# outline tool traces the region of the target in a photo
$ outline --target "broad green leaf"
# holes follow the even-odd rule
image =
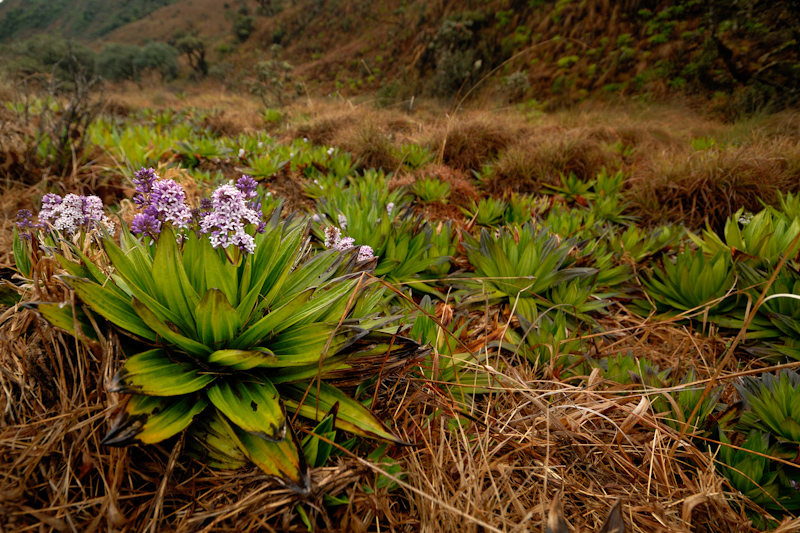
[[[81,250],[80,248],[72,243],[69,243],[71,252],[78,256],[81,260],[90,274],[89,278],[102,285],[106,285],[108,280],[109,276],[98,268]],[[121,290],[118,289],[118,293],[122,296],[124,296]],[[118,287],[111,286],[116,289]]]
[[[238,441],[227,423],[217,409],[210,409],[204,416],[189,428],[189,439],[187,443],[187,452],[193,457],[213,468],[220,469],[234,470],[246,466],[248,459],[237,443]]]
[[[288,366],[269,368],[269,374],[270,380],[276,385],[283,383],[289,383],[308,380],[317,377],[324,377],[330,373],[336,371],[350,368],[346,361],[350,358],[350,354],[341,354],[324,359],[321,365],[318,361],[304,366]]]
[[[281,333],[265,344],[275,355],[278,359],[277,366],[301,366],[318,362],[320,358],[333,356],[366,333],[366,331],[353,326],[344,326],[337,328],[333,325],[322,323],[313,323],[302,326],[295,327]]]
[[[163,322],[171,323],[182,328],[183,333],[192,335],[196,333],[194,329],[188,330],[186,321],[182,320],[175,312],[161,304],[154,296],[156,292],[152,271],[152,261],[146,250],[143,250],[140,242],[128,234],[124,229],[121,235],[121,241],[128,241],[129,247],[125,253],[109,239],[102,239],[104,249],[121,278],[126,284],[132,295],[142,302]]]
[[[32,266],[30,258],[30,246],[24,239],[20,238],[17,228],[13,227],[13,240],[12,249],[15,265],[24,278],[30,279]]]
[[[205,358],[213,351],[209,347],[172,330],[168,325],[159,320],[153,312],[148,307],[135,298],[132,301],[133,308],[143,322],[161,337],[168,342],[173,344],[190,354],[195,356]]]
[[[336,403],[324,419],[314,428],[313,432],[305,437],[302,442],[302,446],[303,452],[309,465],[314,468],[324,466],[333,448],[332,444],[320,438],[321,436],[330,441],[334,441],[336,436],[335,421],[338,410],[338,403]]]
[[[264,238],[258,239],[256,251],[252,260],[247,263],[251,268],[249,276],[243,276],[240,288],[240,302],[236,310],[241,324],[245,324],[251,316],[262,288],[270,273],[272,265],[278,255],[274,252],[280,245],[281,230],[273,228]]]
[[[156,246],[156,251],[153,263],[153,279],[156,290],[157,299],[166,307],[175,313],[178,321],[176,325],[182,328],[184,332],[196,332],[196,326],[194,316],[194,310],[200,302],[200,298],[188,278],[183,267],[182,259],[176,243],[176,236],[169,225],[164,225]]]
[[[62,303],[35,303],[25,304],[24,307],[35,309],[53,326],[63,329],[72,335],[77,336],[74,329],[75,319],[76,318],[81,331],[86,337],[92,340],[97,340],[97,335],[91,322],[84,312],[78,307],[75,309],[77,317],[73,316],[73,312],[72,308],[67,302]]]
[[[151,444],[160,442],[171,437],[184,430],[191,423],[195,416],[202,412],[208,404],[207,398],[188,395],[175,398],[138,395],[133,395],[117,418],[109,431],[100,443],[110,446],[124,446],[134,443]]]
[[[191,231],[185,241],[182,258],[185,271],[190,281],[198,294],[205,294],[207,290],[206,270],[203,261],[203,255],[202,245],[200,239],[195,232]]]
[[[315,291],[314,295],[296,316],[298,324],[307,324],[312,322],[321,321],[339,322],[345,313],[347,304],[358,284],[359,279],[348,279],[350,280],[335,281],[330,284]],[[359,289],[360,292],[368,285],[365,281]],[[358,298],[353,297],[353,302]]]
[[[279,308],[272,311],[244,331],[232,344],[235,348],[244,349],[259,343],[265,338],[273,334],[277,331],[281,331],[296,323],[295,316],[312,295],[314,291],[312,288],[299,294],[291,301]]]
[[[407,444],[394,434],[368,409],[336,388],[324,382],[312,382],[311,384],[303,383],[281,385],[279,389],[287,409],[291,411],[296,411],[303,416],[320,422],[338,401],[339,406],[335,425],[337,429],[347,431],[360,436],[387,440],[399,444]]]
[[[132,291],[137,288],[150,294],[155,294],[155,287],[152,277],[152,262],[148,254],[141,249],[141,244],[123,228],[120,238],[122,243],[127,243],[129,247],[124,251],[115,244],[112,239],[102,239],[101,241],[104,251],[119,274],[126,282]]]
[[[210,374],[201,374],[195,366],[187,362],[181,362],[171,359],[163,349],[153,349],[133,356],[128,359],[114,377],[110,392],[134,393],[155,396],[177,396],[191,393],[202,389],[215,380],[215,376]]]
[[[270,274],[264,282],[261,291],[264,296],[264,304],[271,307],[275,300],[282,294],[283,284],[290,272],[295,259],[301,248],[304,232],[302,227],[297,227],[283,238],[275,260],[271,265]]]
[[[76,277],[83,278],[101,284],[103,283],[95,278],[87,267],[68,259],[62,255],[58,254],[56,258],[61,267],[68,272],[69,275]]]
[[[296,293],[306,289],[308,287],[320,285],[328,280],[335,272],[338,265],[342,260],[342,254],[334,250],[328,250],[312,257],[304,262],[289,274],[281,287],[280,297],[274,305],[280,306],[289,299]]]
[[[289,425],[287,438],[279,442],[270,441],[242,430],[233,424],[229,424],[230,430],[235,437],[238,445],[251,461],[263,471],[294,491],[305,494],[310,491],[310,479],[307,464],[303,455],[297,437]]]
[[[210,401],[234,424],[246,432],[274,441],[283,441],[286,436],[286,418],[280,402],[280,397],[276,388],[268,379],[264,378],[260,380],[240,378],[242,379],[217,380],[207,392]]]
[[[130,300],[120,297],[112,290],[82,278],[63,276],[62,279],[72,288],[82,301],[103,317],[129,333],[151,341],[156,341],[156,334],[138,315],[135,311]]]
[[[214,248],[208,239],[204,238],[200,242],[202,260],[201,264],[205,271],[207,289],[216,288],[223,292],[231,306],[236,307],[238,304],[238,279],[237,268],[221,256],[222,252]]]
[[[207,290],[202,299],[197,305],[194,310],[199,340],[208,346],[223,347],[237,334],[240,323],[236,311],[230,304],[221,290],[214,288]]]
[[[212,353],[208,358],[208,362],[240,371],[247,370],[260,366],[272,366],[277,363],[277,359],[271,351],[264,348],[256,348],[252,350],[239,350],[233,349],[219,350]]]

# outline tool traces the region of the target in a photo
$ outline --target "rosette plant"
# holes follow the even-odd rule
[[[724,241],[709,227],[703,231],[701,237],[688,232],[688,236],[706,253],[715,254],[721,251],[727,251],[744,254],[744,260],[749,262],[754,268],[770,268],[775,266],[782,255],[788,255],[789,260],[796,258],[800,249],[800,244],[793,244],[793,240],[800,232],[800,219],[794,219],[773,210],[765,209],[748,220],[744,215],[743,207],[727,219],[723,233]]]
[[[184,190],[174,181],[160,179],[150,168],[137,173],[135,202],[141,210],[131,224],[132,232],[122,227],[119,246],[107,233],[100,241],[108,264],[93,262],[76,250],[80,263],[60,254],[57,259],[68,273],[63,279],[92,313],[99,314],[131,339],[128,358],[113,378],[111,391],[128,395],[103,443],[114,446],[157,443],[187,430],[187,448],[191,454],[215,468],[238,468],[250,461],[288,487],[303,493],[310,489],[307,465],[287,411],[320,421],[330,412],[336,413],[336,428],[361,436],[401,442],[371,411],[324,379],[351,366],[355,356],[414,356],[418,345],[406,339],[384,339],[362,318],[370,312],[370,302],[358,301],[375,260],[359,261],[357,250],[329,250],[311,256],[305,223],[282,222],[276,214],[266,223],[257,204],[256,182],[248,177],[220,187],[193,213],[186,204]],[[73,320],[69,307],[40,304],[37,309],[52,322],[71,331]],[[81,316],[74,322],[88,324]]]
[[[662,268],[656,267],[651,276],[643,280],[644,289],[651,300],[637,300],[632,307],[645,316],[653,309],[659,314],[672,315],[691,312],[708,313],[709,320],[717,321],[735,309],[739,301],[733,290],[736,280],[733,262],[730,253],[721,251],[708,259],[702,251],[691,251],[687,250],[676,255],[674,260],[664,255]]]
[[[481,232],[480,240],[464,233],[464,245],[470,262],[475,268],[475,277],[483,278],[492,298],[507,299],[510,305],[516,304],[516,312],[532,323],[537,317],[537,298],[543,302],[548,291],[563,283],[578,278],[587,278],[597,273],[596,269],[564,266],[574,242],[570,240],[562,241],[546,228],[537,232],[532,222],[517,228],[502,228],[494,235],[484,228]]]

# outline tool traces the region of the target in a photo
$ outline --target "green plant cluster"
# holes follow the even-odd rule
[[[432,154],[427,146],[403,145],[402,160],[420,176],[411,187],[397,187],[384,169],[355,170],[352,154],[300,138],[282,142],[265,132],[227,136],[212,128],[217,111],[187,108],[179,112],[143,109],[124,120],[106,117],[94,123],[88,132],[108,171],[132,178],[139,168],[151,164],[206,191],[226,183],[232,172],[249,174],[259,182],[261,212],[268,222],[253,255],[217,249],[195,232],[176,234],[165,228],[155,244],[122,228],[118,241],[104,233],[68,238],[49,228],[32,241],[16,236],[14,254],[19,274],[33,285],[42,254],[52,254],[80,305],[40,302],[33,306],[53,324],[91,343],[105,330],[92,326],[110,322],[120,336],[126,360],[113,381],[114,390],[129,396],[105,441],[111,445],[159,442],[185,433],[188,451],[201,462],[217,468],[240,468],[252,463],[297,491],[309,491],[308,469],[320,466],[337,450],[354,450],[364,436],[402,444],[389,423],[370,412],[373,362],[401,367],[411,357],[417,377],[434,381],[464,402],[501,386],[503,365],[524,363],[537,375],[588,382],[610,393],[646,397],[650,417],[709,452],[729,484],[777,516],[796,505],[791,449],[796,452],[799,386],[793,372],[744,378],[734,395],[713,387],[707,393],[694,368],[663,369],[630,353],[590,358],[596,339],[615,335],[603,328],[622,305],[644,317],[663,317],[706,332],[712,326],[732,334],[746,326],[745,347],[776,363],[800,359],[799,196],[787,194],[757,213],[736,212],[719,235],[709,228],[697,234],[677,226],[642,228],[629,215],[623,174],[603,171],[588,181],[566,173],[539,195],[484,196],[462,204],[453,220],[425,219],[431,203],[447,201],[451,182],[424,173]],[[307,212],[288,217],[271,189],[282,180],[301,185]],[[502,335],[477,345],[475,338],[489,323],[502,324]],[[311,426],[287,422],[294,413],[311,421]],[[336,388],[345,375],[353,386]],[[767,283],[765,299],[752,313]],[[489,358],[491,349],[509,357]],[[360,257],[367,246],[375,258]]]

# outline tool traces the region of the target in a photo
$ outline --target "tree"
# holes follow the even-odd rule
[[[277,15],[283,8],[283,4],[282,0],[256,0],[260,7],[260,12],[267,16],[271,17]]]
[[[140,52],[140,48],[134,45],[119,43],[107,43],[97,57],[96,66],[98,74],[105,79],[114,81],[133,80],[138,79],[138,73],[135,64],[136,59]]]
[[[205,76],[208,74],[208,64],[205,58],[206,50],[205,42],[199,37],[198,38],[197,31],[182,35],[178,34],[174,43],[175,48],[182,54],[186,56],[190,65],[198,77]]]
[[[140,50],[134,61],[134,66],[138,74],[147,71],[158,72],[162,80],[170,80],[178,77],[178,61],[179,53],[177,49],[167,43],[151,41]]]
[[[250,92],[260,97],[265,106],[270,107],[269,99],[272,98],[273,104],[281,106],[284,105],[285,101],[284,91],[292,80],[291,72],[294,67],[289,63],[276,58],[282,49],[279,45],[274,45],[270,48],[274,58],[257,63],[255,67],[255,72],[257,80],[250,86]]]

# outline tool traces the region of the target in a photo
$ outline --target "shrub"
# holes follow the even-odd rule
[[[252,16],[246,15],[237,15],[237,16],[233,24],[233,32],[237,39],[241,42],[247,41],[251,34],[254,28],[253,22],[254,20]]]
[[[57,80],[68,84],[72,82],[72,71],[81,70],[89,77],[95,75],[95,65],[96,53],[84,45],[47,34],[41,34],[27,40],[16,43],[11,47],[11,57],[15,59],[9,62],[9,70],[24,75],[39,73],[54,73]]]
[[[114,81],[133,80],[138,79],[138,72],[135,64],[140,54],[140,48],[134,45],[119,43],[110,43],[105,45],[103,49],[97,57],[97,71],[100,76],[108,80]]]
[[[587,138],[572,135],[568,136],[546,137],[523,140],[509,148],[499,156],[497,162],[494,166],[488,185],[490,191],[502,193],[507,190],[528,193],[538,192],[544,184],[555,185],[560,182],[560,176],[574,175],[581,180],[585,181],[594,179],[603,167],[614,167],[611,156],[603,151],[597,142]]]
[[[140,50],[134,61],[134,66],[137,75],[147,71],[157,72],[162,80],[170,80],[178,77],[178,58],[179,54],[178,50],[166,43],[154,41],[151,41]]]

